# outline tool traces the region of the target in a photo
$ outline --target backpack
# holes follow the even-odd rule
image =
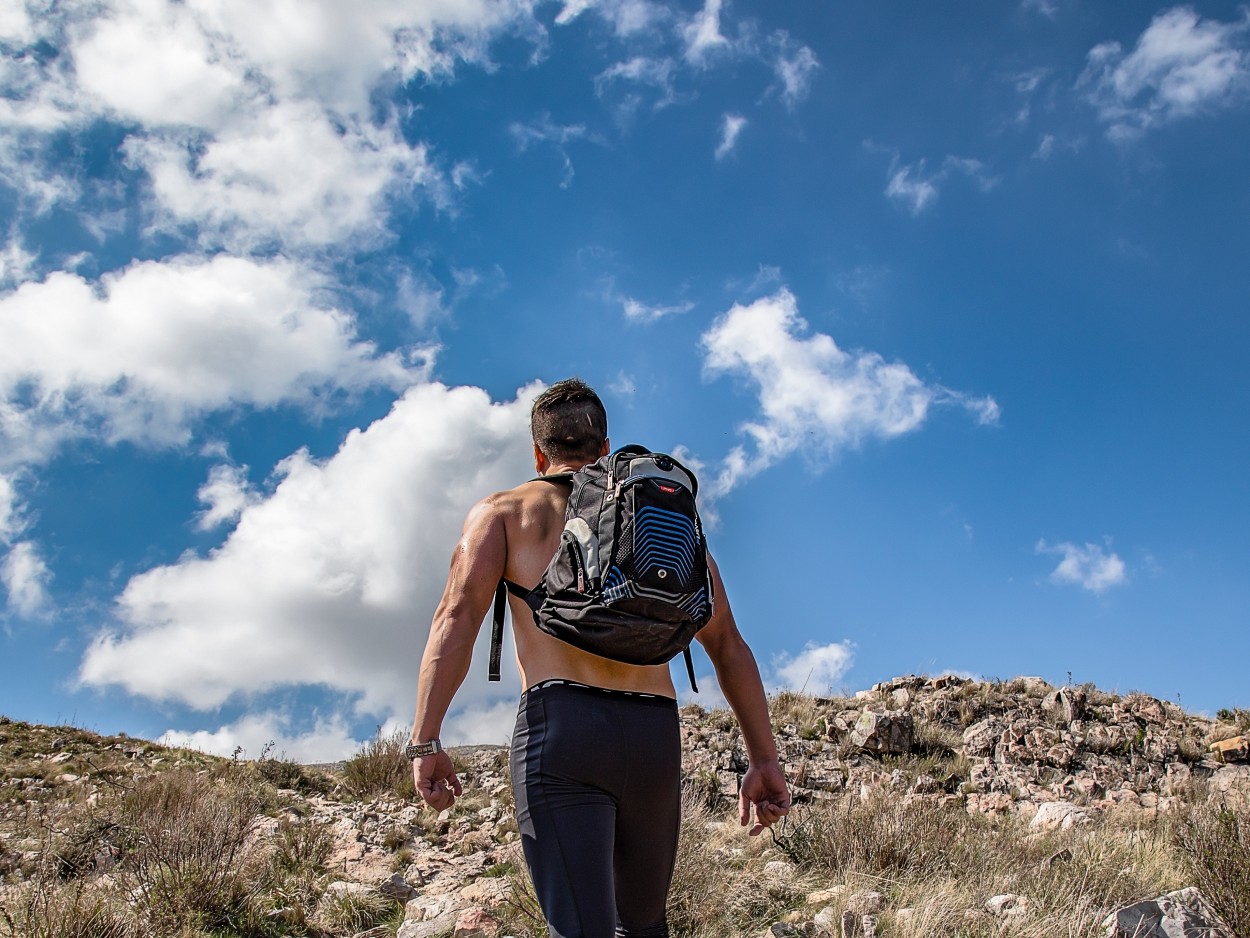
[[[537,586],[530,591],[504,578],[500,583],[495,597],[489,679],[498,682],[506,591],[522,598],[533,611],[537,625],[542,631],[590,653],[635,665],[660,665],[683,652],[692,686],[697,691],[689,646],[695,635],[712,617],[713,587],[707,561],[706,541],[695,503],[697,479],[673,457],[630,444],[574,472],[539,477],[546,482],[572,484],[559,546]]]

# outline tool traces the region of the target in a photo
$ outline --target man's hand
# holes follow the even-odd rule
[[[774,760],[751,765],[742,780],[740,787],[740,824],[745,827],[751,822],[752,808],[754,812],[754,824],[749,832],[752,837],[757,835],[790,812],[790,797],[787,784],[778,762]]]
[[[461,795],[463,790],[450,758],[446,752],[438,752],[430,755],[419,757],[413,761],[413,772],[416,789],[421,798],[435,810],[441,811],[452,806],[457,796]]]

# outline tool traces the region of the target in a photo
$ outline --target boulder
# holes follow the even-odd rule
[[[1142,901],[1116,910],[1103,922],[1106,938],[1237,938],[1222,922],[1214,909],[1197,888],[1189,887],[1151,900]]]
[[[963,741],[966,754],[971,757],[992,755],[1003,732],[1003,726],[997,719],[987,718],[971,725],[963,732]]]
[[[1087,824],[1091,823],[1093,819],[1089,812],[1070,802],[1056,801],[1041,804],[1030,822],[1030,828],[1036,830],[1052,830],[1056,829],[1067,830],[1074,826]]]
[[[1087,696],[1085,692],[1078,688],[1065,687],[1051,692],[1044,697],[1042,703],[1042,710],[1057,725],[1069,726],[1074,722],[1081,720],[1085,715]]]
[[[885,712],[866,711],[859,717],[851,734],[852,744],[870,752],[881,754],[901,754],[911,751],[914,738],[914,724],[912,715],[908,712],[889,711]]]

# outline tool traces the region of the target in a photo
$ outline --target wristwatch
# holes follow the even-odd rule
[[[444,751],[444,748],[439,739],[437,738],[425,742],[409,744],[405,750],[405,756],[410,760]]]

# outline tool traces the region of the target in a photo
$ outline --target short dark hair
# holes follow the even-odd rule
[[[574,377],[554,383],[534,400],[531,413],[531,429],[534,442],[542,453],[550,460],[554,459],[589,462],[598,458],[607,438],[607,417],[605,408],[594,390],[578,378]]]

